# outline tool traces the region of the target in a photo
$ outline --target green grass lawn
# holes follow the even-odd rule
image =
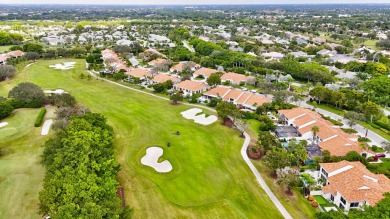
[[[383,158],[379,160],[383,161],[381,162],[383,163],[375,164],[369,164],[368,169],[375,173],[383,173],[381,174],[387,173],[388,176],[390,173],[390,158]]]
[[[0,46],[0,53],[3,53],[9,50],[9,48],[13,46],[14,45],[9,45],[5,46]]]
[[[9,123],[8,125],[0,129],[0,192],[0,218],[37,218],[41,217],[37,213],[38,197],[38,193],[41,187],[41,183],[43,179],[44,169],[39,163],[39,157],[42,151],[41,146],[48,137],[40,135],[41,127],[35,128],[34,123],[40,109],[18,109],[13,111],[12,115],[0,121]],[[51,118],[53,109],[49,107],[48,113],[45,119]]]
[[[30,66],[20,73],[12,80],[0,83],[0,94],[5,96],[12,87],[23,81],[28,81],[38,84],[43,89],[54,89],[61,88],[75,96],[79,103],[95,112],[104,114],[108,119],[109,124],[114,127],[117,159],[122,166],[118,178],[125,189],[125,197],[128,204],[134,208],[134,218],[278,218],[282,217],[276,208],[258,184],[252,173],[243,160],[240,154],[243,139],[238,137],[239,133],[217,123],[207,126],[203,126],[183,118],[179,113],[192,107],[183,105],[171,106],[170,102],[116,86],[104,81],[95,79],[89,80],[79,78],[80,73],[84,71],[85,65],[83,60],[51,60],[38,62]],[[159,174],[149,167],[143,166],[140,162],[140,158],[145,155],[145,149],[151,146],[160,146],[164,148],[164,158],[170,161],[173,167],[173,171],[166,174]],[[77,61],[75,69],[64,71],[51,69],[47,66],[65,61]],[[6,202],[21,213],[36,211],[36,202],[26,207],[21,206],[20,200]],[[33,186],[20,185],[36,200],[40,185],[38,178]],[[40,173],[40,180],[43,174],[36,158],[29,167]],[[33,141],[37,136],[30,136],[30,142],[35,144],[42,143]],[[10,166],[9,161],[2,157],[0,161]],[[36,147],[35,157],[40,154],[39,147]],[[178,130],[182,133],[178,136],[171,133]],[[167,141],[171,142],[171,147],[165,147]],[[7,184],[3,188],[9,190],[11,185]],[[215,114],[210,111],[204,110],[208,114]],[[20,155],[21,162],[24,156]],[[3,196],[0,200],[6,200]]]

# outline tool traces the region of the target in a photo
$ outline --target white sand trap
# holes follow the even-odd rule
[[[4,127],[8,125],[8,122],[1,122],[0,124],[0,128]]]
[[[55,89],[57,90],[52,91],[54,90],[44,90],[44,93],[49,94],[61,94],[66,93],[64,90],[60,89]]]
[[[172,170],[172,166],[170,162],[167,160],[162,161],[164,162],[158,163],[158,161],[159,157],[163,155],[163,149],[159,147],[150,147],[146,149],[146,154],[145,156],[141,158],[141,163],[144,165],[149,166],[155,169],[157,172],[164,173],[170,172]]]
[[[206,115],[204,114],[196,115],[202,112],[202,110],[198,108],[193,108],[191,109],[190,109],[181,113],[182,114],[184,118],[194,120],[194,122],[200,124],[204,125],[208,125],[213,123],[217,121],[218,119],[217,117],[213,115],[206,117]]]
[[[73,69],[75,64],[77,63],[75,62],[65,62],[62,64],[58,63],[60,64],[51,65],[48,67],[60,70],[64,70]]]
[[[53,121],[51,118],[50,120],[46,120],[43,125],[41,133],[41,135],[46,136],[44,135],[48,135],[50,128],[51,124],[52,126]]]

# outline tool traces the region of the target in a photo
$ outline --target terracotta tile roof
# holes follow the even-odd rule
[[[321,149],[322,151],[324,150],[328,150],[332,156],[345,156],[348,152],[352,151],[355,151],[359,153],[363,152],[364,150],[359,144],[359,142],[353,141],[340,137],[341,136],[336,136],[326,141],[318,143],[318,145]]]
[[[383,194],[390,191],[390,180],[385,175],[381,174],[374,174],[367,170],[365,166],[359,162],[354,162],[342,161],[338,163],[327,164],[323,163],[319,164],[328,172],[328,181],[330,184],[323,187],[322,190],[325,193],[331,193],[335,196],[337,191],[349,202],[357,202],[366,201],[369,205],[373,206],[377,204],[380,200],[384,198]]]
[[[238,84],[242,81],[246,82],[247,80],[255,78],[252,76],[246,76],[242,74],[239,74],[230,72],[228,73],[227,73],[221,76],[221,80],[224,81],[230,81],[234,83],[234,84]]]
[[[225,100],[230,101],[230,99],[237,100],[243,93],[243,91],[242,90],[234,89],[230,89],[228,93],[222,98]]]
[[[185,64],[189,65],[190,68],[198,67],[199,65],[195,63],[194,62],[191,66],[189,63],[190,62],[181,62],[177,64],[170,69],[172,71],[182,72],[184,70]]]
[[[133,69],[125,73],[125,75],[129,75],[133,77],[139,78],[146,77],[152,75],[152,72],[138,68],[134,68],[136,69]]]
[[[244,104],[250,97],[252,94],[248,92],[241,91],[242,94],[240,95],[238,99],[235,100],[236,102],[240,104]]]
[[[297,117],[305,114],[306,113],[311,112],[311,110],[303,108],[298,107],[298,108],[289,109],[285,110],[279,110],[278,112],[282,114],[287,118],[290,120],[291,119],[293,119]]]
[[[0,62],[6,61],[7,59],[7,57],[2,55],[0,55]]]
[[[14,57],[19,57],[24,55],[25,53],[23,51],[19,50],[14,50],[16,51],[11,51],[7,53],[7,56]]]
[[[298,130],[300,134],[304,135],[310,132],[313,126],[317,126],[320,130],[315,134],[323,141],[318,144],[322,150],[329,150],[332,156],[345,156],[348,152],[352,151],[356,151],[360,153],[364,151],[357,141],[357,136],[352,134],[348,134],[346,133],[338,127],[334,126],[331,122],[322,118],[320,114],[310,110],[302,108],[293,108],[295,109],[283,110],[279,110],[279,113],[282,114],[289,119],[291,123],[298,127]]]
[[[258,94],[251,94],[251,96],[243,103],[241,104],[245,105],[256,106],[254,105],[258,106],[262,106],[264,103],[269,102],[270,102],[270,99],[262,95]]]
[[[254,105],[259,106],[266,102],[270,102],[270,99],[264,96],[259,94],[255,94],[247,91],[243,91],[238,89],[233,89],[229,87],[222,86],[218,86],[218,87],[212,89],[204,93],[204,95],[214,97],[219,97],[226,101],[230,101],[232,100],[236,103],[241,105],[254,106]]]
[[[180,82],[180,78],[173,76],[165,74],[157,74],[157,75],[153,77],[152,81],[158,83],[163,83],[169,80],[170,80],[174,83],[176,83]]]
[[[149,64],[155,66],[155,65],[168,63],[168,60],[159,58],[156,59],[151,61],[150,60]]]
[[[213,97],[218,97],[216,96],[222,97],[226,95],[230,90],[230,88],[222,86],[218,86],[218,87],[212,89],[204,93],[204,95],[212,96]]]
[[[206,68],[203,67],[197,70],[193,73],[193,76],[203,75],[206,79],[207,78],[213,73],[218,72],[214,69]]]
[[[178,88],[179,88],[192,91],[200,91],[208,88],[209,87],[206,83],[193,81],[187,80],[185,80],[173,86],[177,89]]]

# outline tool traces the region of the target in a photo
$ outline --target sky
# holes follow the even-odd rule
[[[54,0],[56,1],[50,0],[0,0],[0,4],[117,4],[138,5],[171,4],[337,4],[344,3],[342,4],[355,3],[389,3],[390,5],[390,0],[163,0],[165,1],[157,0],[147,0],[149,1],[141,0]]]

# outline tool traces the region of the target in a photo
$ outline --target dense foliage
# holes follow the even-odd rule
[[[14,66],[8,65],[0,65],[0,81],[2,81],[6,79],[12,78],[14,75],[16,71],[16,68]]]
[[[73,118],[69,126],[60,131],[51,139],[46,142],[42,158],[42,163],[46,169],[46,173],[44,178],[43,187],[39,195],[40,204],[39,208],[41,214],[48,214],[53,218],[120,218],[123,212],[121,205],[121,201],[116,193],[117,191],[118,183],[115,178],[119,170],[119,165],[115,159],[113,143],[113,129],[106,123],[106,119],[101,114],[87,113],[87,114]]]
[[[42,123],[44,117],[46,113],[46,108],[42,108],[38,115],[34,124],[35,127],[39,127]]]
[[[26,82],[24,82],[19,84],[10,91],[8,97],[13,99],[17,101],[16,102],[14,107],[17,108],[25,107],[28,108],[37,108],[41,107],[44,102],[46,98],[44,94],[44,93],[40,87],[32,83]]]

